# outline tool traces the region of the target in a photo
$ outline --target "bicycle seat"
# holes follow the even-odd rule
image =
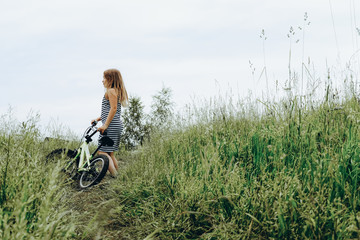
[[[106,146],[113,146],[114,144],[114,142],[111,138],[107,136],[103,136],[99,141],[100,141],[101,145]]]

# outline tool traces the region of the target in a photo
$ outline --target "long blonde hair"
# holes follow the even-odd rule
[[[122,77],[120,71],[116,69],[109,69],[104,71],[104,77],[106,80],[104,84],[105,88],[110,89],[108,88],[112,88],[116,89],[119,95],[119,101],[123,107],[126,107],[128,104],[128,96]]]

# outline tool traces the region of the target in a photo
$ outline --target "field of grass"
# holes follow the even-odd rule
[[[59,145],[73,147],[77,144],[76,139],[67,143],[54,141],[43,142],[36,121],[30,118],[26,123],[15,123],[8,116],[4,116],[0,136],[0,238],[5,239],[358,239],[360,235],[360,198],[359,193],[360,135],[359,128],[360,112],[359,103],[355,97],[332,102],[327,96],[313,105],[296,97],[274,103],[264,103],[262,111],[245,102],[233,103],[221,101],[201,107],[192,106],[190,112],[182,116],[169,128],[153,134],[148,142],[136,151],[130,152],[121,151],[118,156],[123,162],[119,176],[115,179],[107,177],[98,185],[86,191],[79,191],[73,183],[65,181],[59,172],[60,162],[45,164],[44,155]]]

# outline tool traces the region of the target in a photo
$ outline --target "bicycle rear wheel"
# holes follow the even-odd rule
[[[81,176],[80,177],[79,184],[81,188],[85,188],[98,184],[104,177],[108,169],[109,164],[109,160],[107,156],[102,154],[100,154],[95,157],[90,163],[88,170],[82,172]]]
[[[76,180],[77,180],[79,176],[78,173],[77,168],[79,159],[74,159],[76,155],[76,151],[63,148],[59,148],[61,149],[56,149],[54,150],[46,156],[47,162],[51,162],[55,161],[60,160],[64,163],[63,166],[62,171],[66,173],[71,179]]]

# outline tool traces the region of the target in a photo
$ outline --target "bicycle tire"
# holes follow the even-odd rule
[[[63,148],[58,148],[60,149],[56,149],[51,152],[46,156],[47,162],[57,160],[63,160],[64,164],[62,170],[65,173],[72,179],[77,180],[79,176],[78,171],[78,164],[79,160],[78,159],[74,160],[74,158],[76,155],[76,151]]]
[[[102,154],[95,156],[95,158],[90,162],[90,169],[87,171],[83,171],[80,177],[79,182],[79,186],[84,189],[97,184],[103,179],[108,169],[109,165],[109,159],[106,155]]]

